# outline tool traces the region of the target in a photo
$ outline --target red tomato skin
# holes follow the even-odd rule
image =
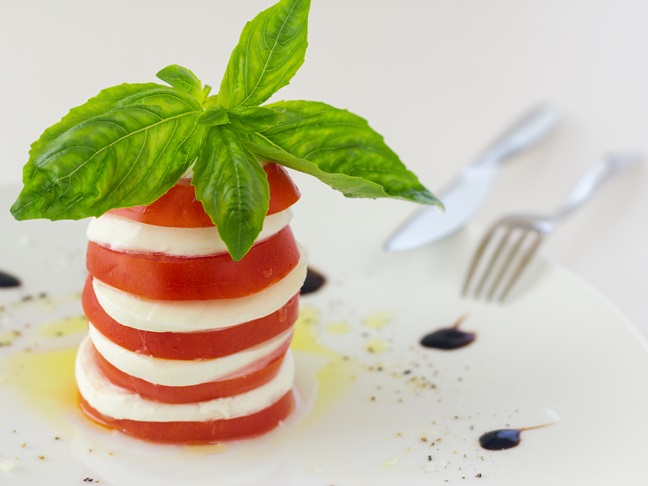
[[[201,422],[150,422],[122,419],[116,419],[102,414],[96,410],[81,396],[80,401],[80,406],[83,412],[93,420],[102,425],[119,430],[126,434],[149,442],[197,445],[258,436],[268,432],[273,429],[290,414],[294,407],[294,399],[293,392],[289,391],[275,403],[260,411],[250,415],[229,419]]]
[[[196,199],[194,187],[188,179],[182,179],[157,200],[148,206],[138,206],[127,208],[112,209],[109,213],[121,216],[136,221],[148,224],[160,226],[190,228],[214,226],[213,222],[205,212],[202,203]],[[268,215],[274,214],[290,207],[300,198],[301,194],[285,169],[276,163],[269,163],[264,166],[270,188],[270,197]]]
[[[92,276],[113,287],[141,297],[156,300],[195,300],[228,299],[242,297],[259,292],[285,277],[298,264],[300,256],[299,249],[289,225],[276,234],[255,244],[247,254],[236,263],[227,252],[203,257],[179,257],[153,253],[116,251],[93,242],[88,243],[86,258],[86,266]]]
[[[196,199],[194,187],[188,179],[181,179],[162,196],[152,203],[146,206],[138,206],[113,209],[107,212],[135,221],[158,226],[188,228],[212,227],[214,224],[204,210],[201,202]]]
[[[156,332],[137,329],[125,326],[116,321],[105,312],[97,300],[92,284],[92,277],[87,278],[82,297],[83,310],[91,323],[107,338],[118,345],[130,351],[164,359],[212,359],[232,354],[266,341],[289,329],[297,321],[299,309],[299,292],[290,298],[284,305],[274,312],[264,317],[229,327],[206,331],[186,332]]]
[[[278,164],[274,163],[268,163],[263,167],[267,175],[270,188],[270,197],[268,215],[274,214],[284,210],[290,207],[300,199],[301,194],[298,188],[292,180],[285,168]]]
[[[289,346],[289,342],[278,350],[267,365],[256,370],[237,377],[189,386],[179,387],[154,384],[128,374],[115,367],[102,356],[93,345],[93,350],[98,367],[111,383],[138,394],[146,399],[159,402],[179,404],[200,402],[235,395],[246,392],[263,385],[276,376]]]

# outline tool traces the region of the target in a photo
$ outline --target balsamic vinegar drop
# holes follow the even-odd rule
[[[10,288],[19,287],[21,284],[20,280],[16,277],[7,273],[0,271],[0,288]]]
[[[300,293],[302,295],[310,294],[315,292],[319,290],[326,283],[326,279],[324,275],[310,267],[308,267],[307,271],[307,275],[304,283],[301,288]]]
[[[503,450],[512,448],[518,446],[521,441],[521,435],[522,429],[498,429],[483,434],[479,439],[480,446],[485,449],[490,450]]]
[[[439,329],[426,335],[420,340],[420,344],[424,347],[445,350],[452,350],[464,347],[472,343],[476,337],[476,333],[465,331],[459,329],[460,324],[464,321],[467,316],[461,316],[451,327]]]

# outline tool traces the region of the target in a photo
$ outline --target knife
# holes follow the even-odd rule
[[[559,121],[559,113],[553,105],[544,104],[536,107],[525,114],[460,172],[449,184],[437,193],[437,197],[444,203],[445,211],[441,212],[435,207],[425,205],[413,213],[386,241],[384,249],[391,252],[413,249],[442,239],[452,234],[464,226],[486,199],[503,161],[535,145],[547,137]]]

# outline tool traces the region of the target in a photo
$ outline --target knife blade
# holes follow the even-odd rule
[[[519,119],[469,164],[446,186],[437,192],[437,196],[445,206],[445,212],[440,212],[436,207],[424,206],[415,211],[402,225],[397,228],[385,242],[384,249],[390,252],[410,250],[442,239],[461,229],[472,217],[490,194],[493,183],[504,161],[544,140],[554,129],[559,119],[559,113],[553,105],[543,104],[532,109]]]

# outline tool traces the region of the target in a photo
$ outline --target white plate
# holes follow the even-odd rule
[[[22,289],[1,291],[0,338],[12,344],[0,348],[0,483],[19,485],[54,484],[154,485],[390,485],[394,484],[571,485],[645,484],[644,459],[648,450],[648,353],[633,327],[601,296],[563,269],[543,261],[535,262],[508,306],[496,306],[459,299],[457,290],[475,238],[471,229],[432,247],[401,254],[384,254],[381,241],[412,207],[399,202],[347,200],[307,178],[297,177],[304,196],[295,211],[294,232],[306,247],[313,265],[328,277],[328,284],[318,293],[302,298],[303,319],[295,349],[299,371],[296,388],[301,400],[296,413],[281,429],[261,438],[207,447],[155,446],[89,424],[74,406],[74,385],[70,367],[74,347],[83,334],[82,325],[60,323],[63,318],[81,314],[78,293],[83,283],[84,223],[13,222],[5,209],[0,212],[0,267],[23,278]],[[427,332],[451,325],[462,314],[469,314],[462,328],[478,332],[475,343],[453,352],[420,348],[418,341]],[[519,447],[495,452],[483,450],[477,440],[482,433],[498,428],[522,428],[542,424],[552,425],[523,432]],[[17,188],[3,188],[0,207],[7,208]],[[21,303],[24,295],[37,297]]]

